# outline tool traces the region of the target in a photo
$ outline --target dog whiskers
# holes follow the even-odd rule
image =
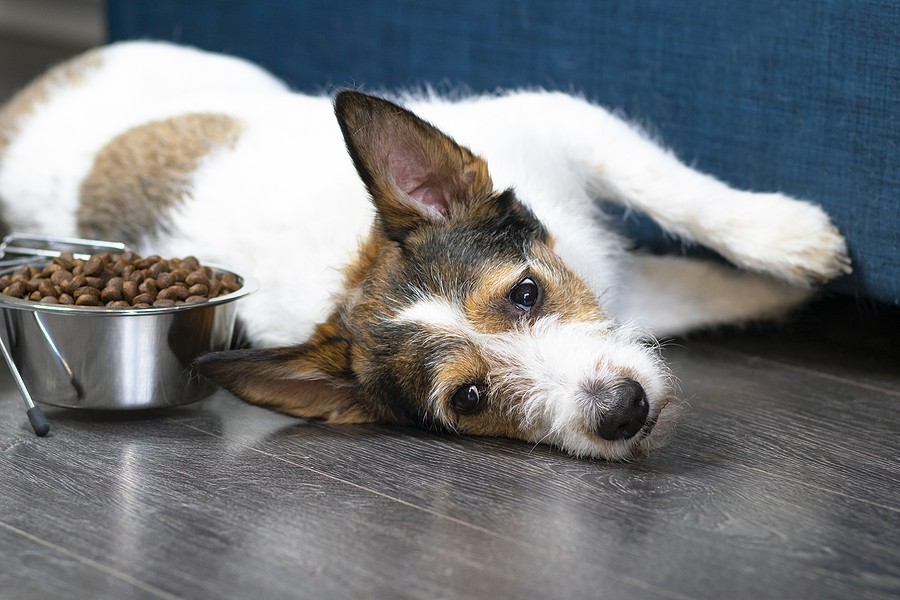
[[[554,432],[550,431],[543,436],[534,443],[529,451],[529,455],[530,454],[541,444]]]

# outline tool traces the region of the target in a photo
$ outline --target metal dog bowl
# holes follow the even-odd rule
[[[45,304],[0,295],[0,346],[26,403],[35,431],[42,436],[48,428],[46,422],[35,424],[31,409],[35,402],[63,407],[108,410],[129,410],[176,406],[198,401],[211,394],[215,387],[193,372],[190,366],[193,359],[207,351],[227,350],[231,346],[236,314],[235,301],[256,291],[258,287],[256,280],[233,273],[242,286],[237,291],[202,303],[163,308],[124,309]],[[230,272],[211,265],[219,273]],[[1,270],[0,275],[16,268]],[[68,242],[85,243],[83,239]]]

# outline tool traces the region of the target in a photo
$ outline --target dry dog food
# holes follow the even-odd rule
[[[63,253],[44,268],[24,266],[0,278],[0,288],[3,294],[36,302],[82,306],[103,306],[117,308],[171,307],[176,305],[200,303],[237,290],[241,286],[232,273],[217,274],[211,268],[202,266],[195,257],[167,260],[155,255],[144,258],[133,252],[120,254],[104,253],[90,256],[87,260],[77,259],[70,253]]]

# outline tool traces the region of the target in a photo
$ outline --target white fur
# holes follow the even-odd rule
[[[613,460],[630,456],[643,439],[641,435],[626,440],[606,441],[588,433],[584,424],[591,422],[588,404],[594,399],[585,399],[585,386],[595,382],[609,386],[624,377],[633,377],[643,388],[650,405],[650,417],[655,420],[671,395],[671,378],[655,349],[639,342],[641,336],[634,328],[606,323],[566,323],[552,317],[540,320],[531,327],[496,336],[489,346],[500,366],[496,372],[496,379],[501,387],[528,392],[521,407],[524,424],[535,428],[539,432],[532,441],[550,443],[576,455],[604,456]]]
[[[170,234],[136,250],[174,256],[189,254],[257,276],[262,291],[241,303],[240,312],[252,341],[261,345],[282,345],[303,340],[325,315],[340,284],[340,267],[353,255],[371,223],[372,208],[347,155],[328,98],[290,93],[282,82],[244,61],[160,43],[139,42],[113,45],[98,51],[102,63],[73,85],[58,89],[23,122],[1,160],[0,195],[6,202],[5,217],[14,229],[73,236],[79,186],[99,149],[115,135],[147,121],[195,111],[226,113],[240,120],[243,129],[235,147],[209,155],[194,176],[192,188]],[[633,319],[656,333],[672,333],[703,325],[751,318],[789,307],[807,296],[780,281],[803,285],[847,271],[844,243],[819,207],[778,194],[740,192],[687,167],[615,115],[584,100],[557,93],[523,92],[450,101],[436,98],[408,99],[408,107],[487,159],[496,188],[513,187],[554,235],[557,252],[588,282],[612,316]],[[720,268],[696,269],[687,287],[668,277],[661,288],[653,283],[660,269],[634,269],[621,240],[602,223],[596,196],[646,212],[671,233],[715,249],[738,265],[767,275],[754,277],[708,318],[690,303],[701,299],[697,287],[724,289],[743,278],[740,274]],[[678,298],[678,310],[672,312],[670,298]]]
[[[465,314],[459,306],[444,298],[438,297],[428,297],[417,301],[401,310],[393,319],[399,323],[408,322],[416,323],[440,334],[448,334],[458,337],[468,337],[476,334],[475,329],[468,320]]]

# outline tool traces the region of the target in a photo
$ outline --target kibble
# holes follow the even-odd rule
[[[119,255],[107,253],[93,255],[84,260],[75,258],[72,253],[64,253],[42,268],[25,266],[0,277],[0,290],[6,295],[41,303],[83,306],[104,306],[112,308],[136,308],[165,307],[201,303],[240,289],[240,283],[232,273],[217,274],[211,268],[202,266],[195,257],[167,260],[155,255],[143,258],[131,251]]]

